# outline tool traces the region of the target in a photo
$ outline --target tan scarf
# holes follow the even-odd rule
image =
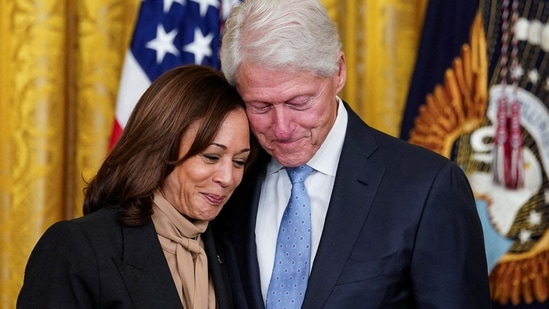
[[[160,192],[156,192],[154,196],[153,214],[152,219],[180,297],[185,309],[214,309],[216,301],[213,287],[213,283],[209,280],[207,258],[206,254],[204,250],[201,235],[206,229],[208,225],[208,221],[201,221],[191,222],[180,213],[164,198]]]

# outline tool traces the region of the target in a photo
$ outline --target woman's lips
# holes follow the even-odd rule
[[[224,200],[224,196],[217,195],[204,193],[205,198],[212,204],[217,206],[222,205],[222,204]]]

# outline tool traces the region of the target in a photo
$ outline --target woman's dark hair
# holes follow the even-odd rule
[[[186,65],[169,70],[155,80],[140,98],[131,115],[120,138],[103,163],[95,177],[88,184],[85,190],[83,211],[85,215],[110,205],[119,205],[121,209],[119,216],[120,223],[130,226],[138,226],[148,221],[152,213],[152,200],[154,192],[163,185],[165,178],[173,171],[174,167],[189,158],[205,150],[213,140],[228,113],[239,108],[244,109],[244,103],[235,88],[228,83],[221,73],[210,68],[196,65]],[[179,154],[181,140],[188,127],[197,120],[201,120],[199,129],[187,154]],[[257,147],[255,138],[251,135],[252,157]]]

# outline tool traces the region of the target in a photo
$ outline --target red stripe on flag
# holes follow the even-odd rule
[[[123,130],[118,121],[115,119],[113,126],[113,128],[109,144],[109,151],[113,148],[119,138],[122,133]]]

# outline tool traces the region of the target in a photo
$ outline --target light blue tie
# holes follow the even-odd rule
[[[292,183],[292,188],[289,202],[284,212],[281,222],[278,235],[274,266],[267,294],[267,309],[283,309],[300,308],[304,298],[309,274],[310,262],[311,235],[310,204],[309,198],[304,184],[305,178],[312,173],[313,169],[305,164],[301,166],[286,169]]]

